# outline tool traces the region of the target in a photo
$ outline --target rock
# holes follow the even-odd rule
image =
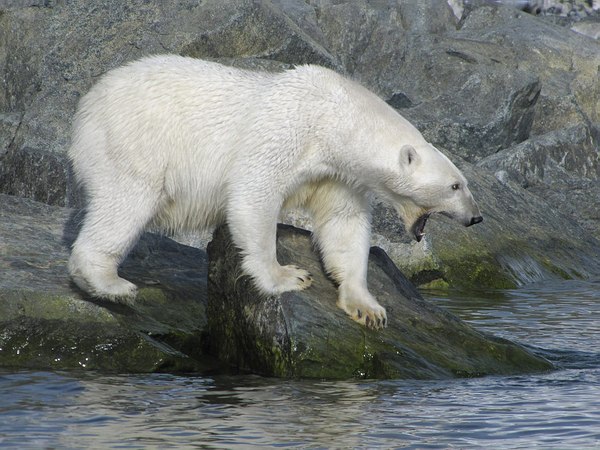
[[[502,151],[480,161],[478,165],[495,172],[504,171],[508,178],[518,183],[529,191],[544,199],[553,206],[553,210],[560,211],[570,217],[572,221],[581,223],[585,229],[597,238],[600,238],[600,218],[596,202],[589,202],[590,198],[600,198],[600,140],[591,134],[587,126],[579,125],[567,129],[550,132],[530,139],[520,144]]]
[[[510,174],[512,178],[526,188],[532,186],[544,184],[549,186],[577,178],[581,178],[593,180],[600,178],[600,151],[598,145],[598,140],[594,138],[587,126],[581,124],[566,129],[554,131],[539,136],[533,137],[522,143],[504,150],[484,159],[478,162],[478,166],[487,168],[493,171],[504,169]]]
[[[532,136],[581,124],[600,123],[600,76],[597,69],[600,64],[600,43],[562,27],[550,24],[534,16],[510,8],[486,6],[472,10],[463,20],[461,28],[455,33],[465,39],[474,39],[482,45],[494,45],[504,49],[497,59],[504,65],[532,73],[538,77],[542,86],[531,131]]]
[[[600,15],[594,20],[587,21],[575,23],[570,29],[578,33],[596,40],[600,40]]]
[[[351,377],[432,378],[546,370],[551,367],[549,363],[512,343],[480,334],[449,314],[424,302],[381,251],[372,250],[371,284],[398,321],[381,334],[371,332],[354,323],[335,307],[336,290],[320,271],[318,259],[311,249],[307,233],[284,227],[280,232],[280,257],[294,260],[316,273],[314,288],[300,295],[285,294],[280,298],[262,299],[252,293],[247,277],[237,278],[239,267],[232,267],[237,261],[229,243],[229,255],[216,250],[223,242],[223,231],[218,232],[211,250],[219,252],[211,263],[210,294],[219,294],[207,304],[207,258],[205,252],[177,244],[166,238],[146,233],[121,268],[122,274],[141,288],[133,307],[90,299],[70,283],[66,269],[69,243],[77,232],[73,226],[80,219],[74,210],[51,206],[11,196],[0,195],[0,266],[3,276],[0,282],[0,367],[19,369],[80,369],[124,372],[187,371],[202,372],[222,370],[234,355],[247,361],[239,366],[257,373],[288,377],[347,378]],[[208,356],[211,349],[223,362]],[[245,326],[242,319],[253,319]]]
[[[410,37],[423,38],[431,34],[438,35],[454,29],[457,22],[449,8],[434,0],[426,0],[418,2],[394,2],[380,3],[365,1],[342,2],[326,0],[311,2],[314,15],[311,36],[338,58],[341,66],[345,71],[384,97],[388,96],[402,79],[401,72],[406,63],[405,57],[408,52],[412,52],[417,41]],[[290,14],[291,20],[297,20],[294,15]],[[289,9],[284,9],[285,13],[290,13]]]
[[[218,228],[208,248],[209,264],[207,316],[212,352],[219,358],[242,370],[247,370],[267,376],[339,379],[354,377],[365,378],[415,378],[424,379],[542,371],[551,369],[550,363],[513,343],[480,333],[447,312],[424,301],[412,285],[401,274],[381,249],[372,248],[369,263],[369,285],[372,292],[387,309],[389,324],[384,331],[369,330],[353,321],[335,305],[337,294],[334,284],[323,274],[320,262],[311,245],[309,233],[287,226],[280,226],[278,230],[278,258],[281,264],[297,264],[310,271],[315,279],[309,289],[266,298],[255,291],[248,276],[241,275],[240,258],[225,227]]]
[[[1,163],[0,168],[0,185],[3,193],[32,199],[52,205],[83,204],[81,200],[82,194],[78,190],[72,176],[67,156],[61,152],[49,152],[29,147],[20,147],[18,151],[10,150],[2,157],[0,156]]]
[[[8,148],[14,138],[15,134],[20,122],[20,118],[19,114],[4,114],[0,113],[0,158],[8,151]]]
[[[84,369],[130,372],[176,371],[205,371],[219,366],[203,352],[205,339],[206,269],[206,253],[154,235],[146,234],[122,268],[123,275],[142,287],[135,308],[90,300],[70,283],[67,272],[68,242],[72,240],[74,231],[67,226],[77,221],[72,211],[6,195],[0,195],[0,269],[3,275],[0,280],[0,367],[36,369]]]
[[[402,113],[414,121],[424,134],[434,143],[472,162],[521,142],[530,136],[583,124],[598,123],[600,115],[600,80],[597,68],[600,63],[600,43],[526,13],[507,7],[486,5],[469,9],[461,21],[457,30],[450,30],[442,35],[413,36],[414,44],[402,56],[406,62],[393,79],[397,86],[396,90],[410,99],[410,104],[402,109]]]
[[[594,4],[594,1],[584,0],[485,0],[446,0],[459,20],[463,16],[465,9],[468,11],[473,8],[485,5],[502,5],[519,9],[530,13],[551,16],[568,17],[572,20],[579,20],[586,17],[594,15],[600,9],[599,5]]]
[[[541,87],[536,75],[496,62],[504,50],[500,46],[488,45],[472,40],[445,37],[427,38],[420,37],[417,49],[406,55],[406,63],[401,73],[398,89],[411,100],[411,104],[399,111],[416,125],[426,138],[434,144],[470,161],[474,161],[524,140],[529,136]]]

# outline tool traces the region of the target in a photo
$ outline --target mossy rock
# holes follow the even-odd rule
[[[225,227],[218,229],[208,247],[209,267],[207,316],[211,350],[215,356],[235,367],[269,376],[333,379],[358,378],[408,378],[427,379],[545,371],[553,368],[549,362],[514,343],[481,333],[451,314],[423,300],[412,284],[404,277],[381,249],[372,247],[369,261],[369,288],[387,310],[389,326],[381,331],[369,330],[354,322],[336,306],[337,291],[334,284],[323,272],[319,258],[312,248],[309,233],[289,226],[280,225],[278,231],[278,259],[281,264],[296,264],[310,271],[314,275],[313,285],[305,291],[285,293],[281,296],[263,297],[256,292],[250,279],[241,272],[239,255]]]

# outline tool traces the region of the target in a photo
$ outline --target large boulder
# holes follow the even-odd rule
[[[209,263],[207,316],[211,350],[220,359],[240,369],[278,377],[340,378],[360,377],[373,378],[417,378],[422,379],[547,370],[551,367],[547,361],[508,341],[480,333],[447,312],[423,300],[412,284],[402,275],[381,249],[371,248],[368,273],[370,290],[387,309],[388,327],[379,331],[369,330],[353,321],[335,304],[337,293],[334,283],[324,275],[319,259],[312,246],[309,233],[287,226],[278,227],[277,245],[278,259],[282,264],[296,264],[313,273],[313,285],[305,291],[285,293],[279,296],[266,297],[256,292],[250,279],[242,274],[239,254],[225,226],[218,229],[208,247]]]
[[[497,62],[497,58],[506,50],[501,47],[459,37],[446,36],[435,38],[419,37],[419,45],[406,57],[407,63],[404,67],[396,89],[411,100],[409,105],[398,105],[398,109],[417,126],[427,139],[436,145],[472,162],[524,140],[529,136],[541,87],[538,77],[533,73]],[[394,94],[388,101],[394,107]]]
[[[600,240],[600,215],[597,201],[600,197],[600,160],[599,139],[594,137],[587,126],[582,124],[533,137],[522,143],[499,152],[478,162],[478,166],[494,171],[497,177],[503,180],[511,180],[546,201],[555,211],[559,211],[574,222],[579,222],[583,228],[596,238]]]
[[[474,39],[482,45],[494,45],[504,50],[496,56],[500,64],[534,74],[538,77],[542,86],[532,127],[531,133],[536,135],[581,124],[600,123],[600,75],[597,70],[600,63],[600,42],[559,26],[553,25],[534,16],[510,8],[487,6],[472,10],[463,20],[460,30],[455,33],[463,39]]]

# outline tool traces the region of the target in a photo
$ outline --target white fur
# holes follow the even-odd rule
[[[107,73],[81,101],[74,122],[73,142],[69,152],[76,175],[88,194],[87,214],[68,265],[74,281],[90,294],[118,301],[131,301],[137,292],[133,284],[117,276],[117,268],[145,228],[152,226],[170,231],[201,230],[227,221],[235,244],[243,251],[243,268],[263,293],[272,294],[307,288],[311,282],[309,273],[294,266],[279,266],[275,250],[276,221],[282,208],[302,207],[313,213],[315,237],[328,273],[339,283],[339,306],[356,320],[377,329],[386,322],[386,312],[367,290],[366,277],[370,230],[370,208],[367,193],[372,191],[394,205],[408,228],[426,211],[449,213],[466,224],[479,213],[461,173],[447,158],[425,141],[418,131],[383,101],[359,85],[319,66],[304,66],[278,74],[245,71],[210,62],[175,56],[157,56],[141,60]],[[457,192],[450,188],[455,182],[462,186]]]

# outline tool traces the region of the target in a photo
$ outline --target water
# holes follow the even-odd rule
[[[559,370],[546,374],[437,381],[351,381],[337,382],[276,380],[250,376],[201,377],[168,375],[111,375],[92,373],[0,372],[0,447],[5,448],[322,448],[519,448],[600,449],[600,282],[596,282],[574,281],[534,285],[502,293],[425,293],[429,299],[451,310],[480,329],[531,345],[559,365]]]

